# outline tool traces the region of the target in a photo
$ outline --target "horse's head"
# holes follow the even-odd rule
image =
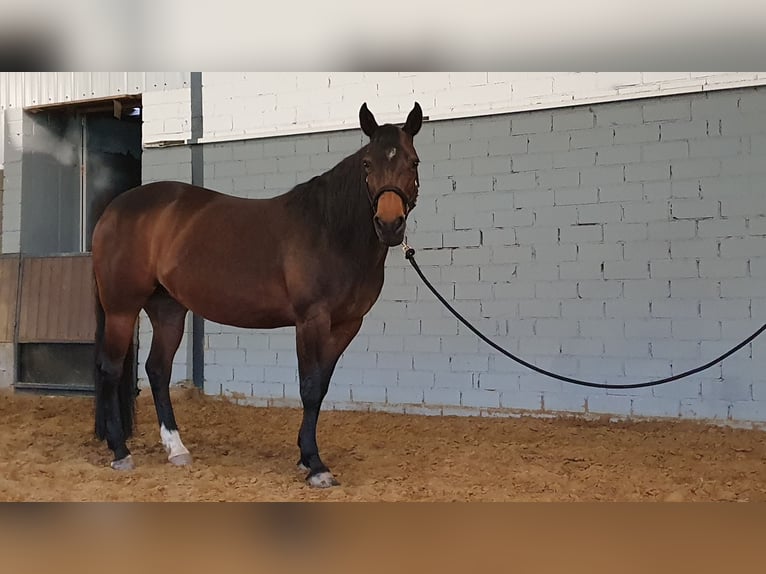
[[[415,104],[402,128],[389,124],[379,126],[365,102],[359,112],[361,129],[370,138],[370,142],[362,151],[362,163],[367,189],[373,209],[373,224],[379,240],[386,245],[393,246],[403,242],[407,217],[417,200],[419,183],[418,170],[419,159],[413,144],[413,138],[422,126],[422,110],[419,104]]]

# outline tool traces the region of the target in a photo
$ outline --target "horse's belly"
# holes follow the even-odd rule
[[[261,329],[271,329],[290,326],[294,326],[294,320],[288,314],[266,310],[267,311],[251,310],[241,313],[233,313],[221,312],[213,309],[209,312],[199,313],[203,317],[208,320],[221,324],[244,328]]]
[[[234,302],[228,302],[224,304],[205,305],[193,304],[188,306],[192,311],[208,320],[222,324],[245,328],[254,328],[269,329],[294,325],[294,319],[289,310],[284,306],[270,306],[261,302],[256,303],[248,301],[241,304]]]
[[[172,296],[193,312],[209,320],[222,324],[246,328],[275,328],[293,325],[295,321],[292,307],[285,291],[277,282],[265,280],[246,280],[236,277],[226,278],[219,276],[219,280],[180,282],[171,275],[162,283]]]

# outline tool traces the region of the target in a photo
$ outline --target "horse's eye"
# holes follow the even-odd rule
[[[365,169],[369,169],[371,165],[369,160],[363,160],[362,164]]]
[[[412,164],[413,168],[415,168],[416,169],[419,165],[419,160],[414,160]]]

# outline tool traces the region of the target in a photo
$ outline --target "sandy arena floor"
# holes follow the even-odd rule
[[[191,467],[177,468],[168,465],[160,442],[151,398],[144,392],[138,401],[137,430],[129,445],[138,466],[133,472],[119,473],[109,469],[110,451],[92,435],[92,399],[0,394],[0,500],[7,501],[466,501],[643,501],[766,501],[766,434],[762,431],[725,428],[690,422],[649,422],[615,423],[566,419],[433,417],[351,412],[322,412],[318,435],[323,458],[343,485],[326,491],[308,488],[294,466],[297,459],[296,435],[300,420],[299,410],[244,407],[183,390],[173,396],[183,440],[196,460]]]

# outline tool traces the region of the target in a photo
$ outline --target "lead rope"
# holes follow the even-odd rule
[[[469,322],[455,309],[448,302],[434,287],[423,273],[415,259],[415,250],[405,242],[401,245],[405,256],[420,277],[423,282],[440,302],[462,323],[487,344],[508,358],[538,373],[564,382],[586,387],[606,389],[630,389],[656,386],[672,382],[706,370],[727,358],[751,342],[766,330],[766,323],[746,339],[718,357],[700,366],[672,376],[656,380],[632,384],[618,385],[592,382],[576,379],[551,372],[530,363],[516,356],[492,341]]]

